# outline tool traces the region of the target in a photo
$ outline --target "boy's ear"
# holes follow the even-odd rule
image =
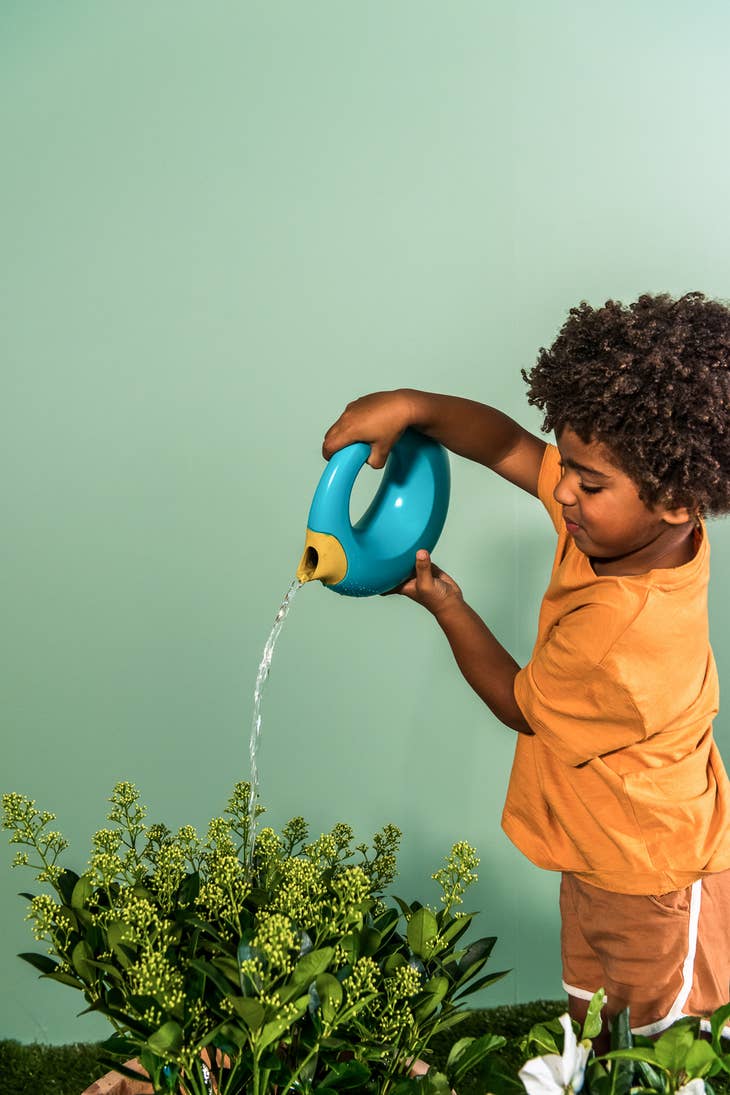
[[[671,509],[665,509],[662,514],[662,519],[667,523],[673,525],[681,525],[695,520],[695,515],[688,507],[678,507]]]

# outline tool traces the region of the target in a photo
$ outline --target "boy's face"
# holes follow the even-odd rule
[[[596,572],[602,574],[642,574],[656,566],[667,567],[679,565],[692,557],[688,551],[692,540],[693,522],[686,508],[670,510],[661,506],[650,508],[641,500],[636,484],[617,464],[610,450],[598,441],[584,442],[567,425],[556,438],[562,465],[562,477],[554,491],[554,497],[562,507],[567,529],[579,549],[593,560]]]

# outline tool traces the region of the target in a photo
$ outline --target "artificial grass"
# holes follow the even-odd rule
[[[76,1044],[56,1046],[37,1044],[22,1044],[16,1041],[0,1041],[0,1092],[4,1095],[79,1095],[96,1079],[107,1072],[108,1068],[99,1062],[100,1050],[96,1044]]]

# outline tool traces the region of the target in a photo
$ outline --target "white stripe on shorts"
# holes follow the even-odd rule
[[[593,997],[594,993],[569,985],[564,981],[562,981],[562,986],[564,990],[569,995],[582,1000],[590,1001]]]
[[[692,884],[691,893],[687,952],[683,965],[682,972],[683,978],[680,990],[667,1015],[661,1019],[642,1027],[632,1028],[634,1033],[647,1036],[655,1035],[665,1030],[679,1019],[686,1016],[683,1010],[691,991],[693,982],[698,930],[702,893],[702,880],[700,879]]]

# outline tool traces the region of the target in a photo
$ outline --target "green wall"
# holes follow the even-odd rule
[[[728,295],[730,8],[723,2],[531,0],[232,2],[108,2],[5,0],[0,6],[2,445],[2,789],[25,792],[56,814],[81,867],[116,780],[136,781],[154,820],[202,825],[223,806],[234,779],[246,777],[252,691],[262,646],[299,558],[309,502],[321,470],[320,438],[348,400],[368,390],[409,384],[493,401],[533,429],[519,373],[554,336],[571,304],[664,289]],[[273,824],[304,813],[315,831],[347,819],[363,838],[390,819],[405,831],[397,893],[436,900],[429,878],[455,838],[472,841],[481,854],[480,881],[467,907],[480,909],[482,933],[499,935],[493,968],[514,967],[483,1003],[560,996],[557,879],[523,861],[498,828],[513,741],[461,681],[441,634],[422,610],[399,598],[358,601],[334,596],[317,584],[301,591],[281,637],[264,706],[261,790]],[[518,659],[528,658],[552,552],[552,530],[537,504],[481,470],[453,459],[453,506],[436,556]],[[0,855],[0,1036],[56,1042],[103,1036],[103,1022],[74,1016],[84,1002],[60,986],[42,983],[13,955],[33,945],[17,890],[30,886],[3,843]],[[730,589],[730,525],[715,525],[712,631],[722,682],[730,681],[730,638],[723,606]],[[719,716],[717,738],[730,754],[729,717]]]

